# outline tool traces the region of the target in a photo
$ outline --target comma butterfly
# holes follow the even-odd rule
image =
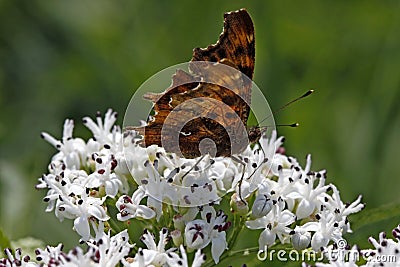
[[[244,8],[240,10],[224,14],[224,27],[217,43],[204,48],[194,48],[189,73],[178,69],[172,78],[172,85],[161,94],[146,93],[144,98],[153,102],[154,115],[147,120],[147,125],[140,127],[128,127],[137,131],[143,136],[142,145],[146,147],[152,145],[162,146],[168,152],[176,153],[187,158],[196,158],[208,152],[212,156],[231,156],[241,152],[251,143],[257,142],[261,135],[260,127],[247,128],[247,122],[250,111],[251,90],[255,59],[255,47],[254,26],[248,13]]]

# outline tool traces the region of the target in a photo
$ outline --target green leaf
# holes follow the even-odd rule
[[[392,203],[390,204],[386,204],[378,208],[366,209],[355,215],[350,216],[350,224],[354,234],[346,234],[346,238],[349,244],[356,244],[362,248],[367,248],[371,246],[368,241],[368,237],[378,237],[379,232],[385,232],[390,233],[394,227],[395,227],[399,224],[400,210],[400,203]]]
[[[389,203],[391,204],[386,204],[380,207],[371,209],[366,209],[356,215],[357,216],[352,217],[351,223],[353,231],[356,232],[358,229],[370,226],[370,225],[374,224],[394,218],[400,218],[400,203]]]
[[[36,256],[36,252],[35,254],[36,249],[40,248],[44,248],[46,245],[43,241],[34,237],[28,236],[24,237],[17,240],[12,240],[11,243],[11,248],[15,251],[16,248],[21,249],[23,255],[27,255],[31,257],[33,260]]]

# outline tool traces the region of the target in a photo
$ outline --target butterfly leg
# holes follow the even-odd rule
[[[239,197],[241,201],[245,204],[247,204],[242,195],[242,185],[244,178],[246,165],[248,161],[247,162],[240,159],[234,156],[231,156],[232,159],[236,162],[242,165],[242,174],[240,179],[238,183]],[[264,156],[264,158],[262,162],[257,166],[253,166],[254,169],[247,179],[249,179],[259,170],[262,165],[268,161],[268,158]],[[255,164],[254,162],[253,164]]]
[[[247,164],[240,159],[232,155],[231,158],[236,162],[240,164],[241,164],[242,168],[242,174],[240,179],[238,183],[239,197],[241,201],[245,204],[247,204],[247,202],[243,199],[242,194],[242,189],[241,189],[244,177],[246,165]]]
[[[198,166],[200,162],[204,159],[205,155],[202,155],[190,169],[180,178],[182,179],[187,176],[190,172]]]

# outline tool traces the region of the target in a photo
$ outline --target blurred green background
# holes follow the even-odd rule
[[[122,115],[133,93],[147,78],[166,67],[190,60],[193,47],[204,47],[216,41],[222,29],[223,13],[245,7],[253,17],[256,33],[256,64],[254,80],[263,91],[273,110],[312,87],[316,89],[316,94],[276,115],[277,123],[300,122],[300,128],[280,128],[279,133],[287,137],[286,146],[288,154],[295,156],[304,164],[306,155],[312,153],[314,170],[328,169],[328,182],[334,182],[340,190],[344,201],[352,201],[361,193],[369,209],[400,200],[399,192],[400,166],[398,162],[400,123],[400,1],[177,1],[5,1],[0,2],[0,226],[11,239],[32,235],[54,245],[61,241],[69,245],[76,244],[77,235],[72,234],[70,221],[59,224],[53,213],[44,213],[43,192],[33,189],[38,177],[45,172],[55,149],[40,138],[40,131],[46,131],[60,138],[64,119],[71,118],[76,120],[75,136],[89,137],[89,131],[80,124],[82,117],[111,107]],[[391,222],[386,225],[378,225],[368,233],[376,235],[382,229],[388,230],[395,225]]]

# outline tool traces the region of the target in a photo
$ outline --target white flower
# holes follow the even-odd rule
[[[87,242],[90,248],[87,254],[92,253],[91,258],[97,262],[99,266],[109,267],[118,266],[120,261],[125,257],[126,257],[133,246],[129,244],[129,236],[127,230],[125,230],[113,236],[110,235],[110,231],[106,234],[104,231],[104,226],[101,221],[97,229],[94,225],[93,228],[95,229],[96,235],[95,239]]]
[[[185,230],[185,237],[186,245],[191,249],[200,249],[206,247],[211,241],[211,251],[214,262],[217,264],[222,253],[227,249],[226,234],[226,230],[230,227],[231,223],[226,221],[227,217],[222,211],[215,212],[214,208],[209,206],[205,206],[201,212],[202,219],[198,219],[190,222],[186,225]]]
[[[75,169],[79,170],[82,164],[82,161],[85,160],[86,156],[85,150],[86,148],[85,142],[79,138],[72,139],[72,135],[74,124],[72,120],[67,119],[64,124],[64,129],[63,134],[62,141],[57,140],[52,136],[45,132],[41,133],[41,137],[48,142],[54,146],[60,152],[53,156],[53,161],[58,160],[62,161],[66,166],[67,168],[71,169]]]
[[[139,248],[138,251],[133,259],[131,258],[122,260],[123,266],[128,267],[144,267],[149,266],[145,264],[145,262],[143,250],[142,248]],[[154,267],[154,265],[150,265],[150,267]]]
[[[91,130],[96,141],[106,148],[110,149],[112,145],[118,142],[121,142],[121,136],[117,136],[117,141],[115,138],[115,134],[113,134],[112,129],[117,118],[117,113],[112,111],[110,108],[105,114],[104,123],[100,112],[96,113],[96,120],[97,124],[89,117],[84,117],[83,120],[84,125]]]
[[[101,221],[106,221],[110,218],[106,213],[104,207],[102,206],[105,199],[101,199],[88,196],[84,193],[79,199],[74,197],[61,199],[61,200],[57,207],[58,211],[63,217],[70,218],[74,218],[74,228],[81,237],[85,241],[90,238],[90,231],[89,220],[93,217]]]
[[[63,244],[59,243],[56,247],[48,246],[47,245],[45,249],[37,249],[35,252],[36,256],[36,260],[45,264],[46,265],[51,265],[51,263],[60,263],[63,261],[63,257],[65,257],[65,253],[62,251],[63,247]]]
[[[208,225],[204,220],[198,219],[188,223],[185,228],[185,238],[187,246],[192,249],[199,249],[203,248],[208,245],[208,244],[210,240],[209,236]]]
[[[152,146],[145,148],[137,144],[142,139],[139,139],[135,131],[127,131],[123,133],[122,153],[117,151],[116,158],[119,163],[116,172],[120,174],[130,175],[133,177],[137,184],[141,185],[141,180],[147,176],[147,170],[145,166],[145,162],[149,161],[150,157],[152,159],[156,158],[157,152],[164,150],[156,146]]]
[[[148,160],[144,164],[147,171],[148,178],[144,177],[141,181],[141,185],[142,185],[148,198],[147,199],[147,205],[155,210],[157,215],[156,218],[158,222],[162,214],[162,202],[172,203],[176,203],[176,197],[172,197],[176,194],[168,184],[166,180],[160,174],[157,170],[158,168],[158,160],[155,160],[152,165]]]
[[[256,144],[253,148],[249,147],[239,155],[237,155],[237,159],[235,161],[238,166],[237,168],[238,170],[234,180],[232,186],[241,200],[247,199],[251,194],[257,190],[264,180],[266,175],[270,170],[271,165],[270,161],[274,158],[275,150],[271,148],[275,146],[275,138],[273,135],[270,140],[264,136],[260,137],[260,142],[264,142],[265,150],[261,147],[261,148]]]
[[[328,211],[324,210],[316,215],[318,222],[308,222],[301,226],[302,231],[310,231],[315,232],[312,237],[311,241],[311,245],[314,251],[321,251],[325,249],[328,245],[331,240],[336,243],[342,239],[342,235],[344,222],[342,221],[340,222],[336,221],[334,215]]]
[[[24,256],[22,254],[21,249],[16,249],[14,255],[11,250],[12,249],[6,249],[4,250],[6,258],[0,258],[0,266],[9,267],[21,267],[19,266],[26,267],[33,267],[40,266],[35,262],[31,261],[30,257],[28,255]]]
[[[96,163],[96,170],[88,176],[88,180],[86,186],[86,187],[91,188],[97,188],[103,186],[105,189],[106,195],[111,197],[115,197],[118,192],[126,193],[128,190],[128,186],[125,177],[120,177],[114,173],[114,169],[118,166],[118,162],[113,155],[108,155],[100,156],[96,153],[91,156]]]
[[[201,250],[197,250],[192,265],[189,265],[186,252],[183,245],[180,246],[181,257],[176,253],[172,252],[167,254],[169,256],[168,257],[167,261],[169,266],[173,266],[190,267],[188,266],[195,267],[200,267],[205,261],[205,255],[201,254]]]
[[[192,159],[177,159],[172,156],[168,157],[164,152],[159,151],[155,155],[156,159],[151,164],[148,160],[144,163],[147,173],[148,179],[145,177],[138,181],[146,190],[146,195],[148,195],[148,205],[156,209],[158,220],[161,215],[161,204],[162,202],[171,204],[175,206],[186,207],[200,206],[212,203],[218,203],[220,198],[215,180],[219,179],[215,175],[214,160],[207,157],[198,162]]]
[[[277,133],[274,129],[268,139],[266,135],[264,135],[260,138],[259,143],[262,153],[263,157],[267,159],[267,161],[264,165],[262,169],[263,174],[268,177],[279,176],[278,169],[286,169],[290,170],[290,166],[297,164],[297,162],[295,159],[286,156],[277,152],[281,147],[284,141],[284,137],[277,137]],[[258,150],[257,146],[253,147]]]
[[[211,241],[212,242],[211,251],[212,257],[215,263],[218,264],[220,256],[221,256],[224,251],[228,249],[227,243],[226,240],[226,232],[224,231],[215,230],[212,232]]]
[[[276,152],[278,148],[282,145],[284,141],[284,137],[277,137],[277,133],[274,129],[274,131],[272,131],[271,136],[270,138],[266,138],[264,134],[262,137],[261,139],[260,137],[259,143],[262,149],[264,154],[268,156],[277,156]],[[276,160],[271,158],[270,162],[274,162]]]
[[[64,203],[65,200],[69,199],[74,200],[78,196],[85,194],[86,189],[83,185],[87,179],[87,175],[85,171],[77,170],[72,170],[66,169],[60,172],[56,171],[55,170],[55,174],[44,175],[38,180],[42,183],[36,187],[39,188],[49,188],[47,195],[44,199],[44,201],[49,203],[46,212],[52,211],[55,206],[59,206]],[[56,216],[61,220],[65,217],[57,208],[55,211]]]
[[[218,157],[213,159],[214,163],[210,165],[207,171],[207,176],[210,180],[214,181],[219,190],[225,193],[230,192],[234,190],[233,184],[235,179],[239,179],[240,175],[241,175],[238,164],[232,160],[225,157]]]
[[[40,264],[39,266],[57,266],[72,267],[91,266],[108,267],[119,266],[119,263],[124,261],[125,256],[126,257],[133,246],[128,243],[129,239],[127,229],[113,236],[111,236],[109,231],[108,234],[104,233],[104,225],[100,222],[98,226],[93,225],[96,237],[93,239],[87,242],[89,248],[85,253],[81,247],[74,248],[67,253],[62,251],[63,246],[61,243],[56,247],[47,246],[45,249],[38,249],[35,251],[36,255],[36,259]],[[25,266],[36,266],[38,265],[22,265]]]
[[[246,226],[251,229],[266,229],[260,234],[259,241],[259,250],[265,250],[265,247],[268,247],[275,243],[277,235],[281,243],[287,243],[289,239],[289,235],[292,230],[288,226],[292,224],[295,220],[295,215],[287,209],[284,209],[284,201],[279,201],[267,215],[263,217],[250,221],[246,221]]]
[[[386,234],[382,231],[379,235],[379,240],[374,239],[376,238],[371,237],[367,240],[374,246],[374,249],[364,250],[363,249],[362,253],[367,260],[366,266],[400,266],[400,225],[398,225],[392,232],[394,239],[387,238]]]
[[[90,250],[85,252],[81,247],[75,247],[69,251],[66,255],[64,255],[60,258],[60,262],[62,262],[61,266],[70,267],[93,266],[99,266],[98,261],[95,254],[96,251],[94,249],[90,249]]]
[[[269,193],[261,194],[263,193],[259,194],[258,194],[253,204],[251,213],[253,218],[260,218],[266,215],[272,210],[273,206],[273,202]]]
[[[268,178],[264,179],[261,184],[258,193],[261,194],[266,194],[270,196],[270,197],[275,203],[279,201],[284,200],[290,211],[294,210],[295,204],[295,198],[293,198],[291,194],[294,192],[297,192],[296,183],[301,175],[300,168],[296,169],[288,168],[284,168],[280,164],[277,169],[277,175],[278,179],[275,181],[277,179]]]
[[[166,228],[163,228],[159,234],[159,241],[157,245],[154,237],[146,228],[140,240],[146,245],[147,249],[143,249],[141,253],[138,257],[142,257],[143,262],[144,266],[163,266],[167,261],[167,253],[172,252],[174,248],[165,251],[165,246],[168,240],[167,241],[168,232]]]
[[[145,219],[150,219],[155,217],[156,213],[151,209],[144,205],[140,205],[140,201],[145,197],[145,193],[141,186],[133,193],[132,197],[124,195],[119,198],[116,204],[117,209],[118,208],[119,212],[117,215],[117,219],[121,221],[125,221],[134,218],[139,217]]]
[[[329,187],[329,185],[325,185],[325,171],[314,173],[309,171],[311,166],[311,155],[307,155],[307,162],[305,170],[301,173],[303,178],[295,183],[296,190],[292,192],[287,195],[288,198],[294,199],[299,201],[298,205],[296,209],[296,215],[298,219],[302,219],[307,217],[314,213],[317,207],[321,205],[321,201],[319,197],[323,192],[324,194]],[[316,181],[319,183],[315,186]]]
[[[336,186],[331,184],[330,187],[332,190],[332,196],[328,194],[324,194],[325,203],[324,204],[326,207],[328,209],[334,214],[337,221],[345,221],[346,223],[344,230],[346,232],[351,232],[350,224],[347,220],[347,216],[351,214],[356,213],[362,210],[365,205],[361,203],[361,195],[353,202],[350,204],[344,204],[341,200],[339,191]]]
[[[211,203],[216,204],[220,202],[220,197],[218,194],[218,190],[215,183],[212,179],[216,178],[209,176],[208,171],[200,171],[198,172],[190,173],[182,180],[182,185],[179,189],[180,206],[187,207],[200,206],[207,205]]]
[[[144,162],[149,159],[147,149],[137,144],[140,139],[135,131],[124,131],[123,134],[119,133],[122,137],[122,139],[118,148],[113,154],[118,163],[115,169],[115,173],[120,176],[124,176],[143,177],[145,173],[144,166]]]
[[[303,230],[300,226],[299,228],[296,227],[294,231],[294,233],[291,238],[293,247],[297,250],[301,250],[305,249],[309,246],[311,239],[311,233]]]

